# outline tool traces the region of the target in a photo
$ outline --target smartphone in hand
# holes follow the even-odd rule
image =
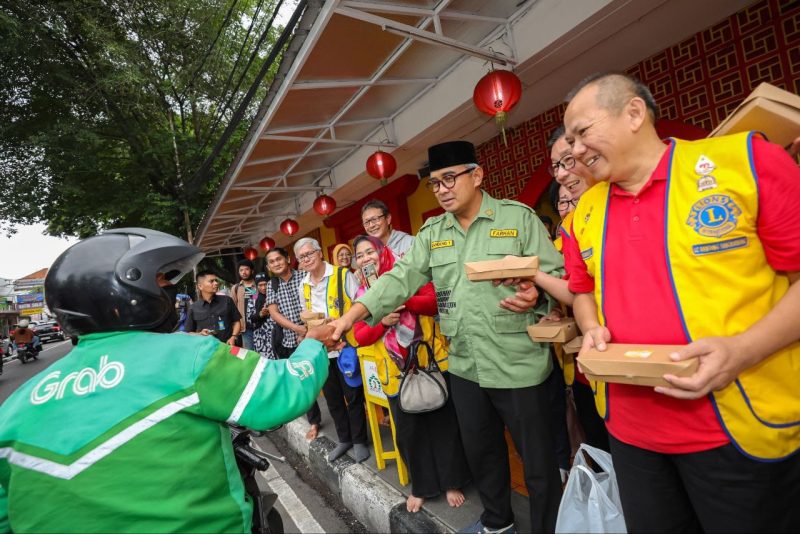
[[[377,266],[374,264],[365,264],[361,269],[367,288],[376,282],[378,278],[377,271]]]

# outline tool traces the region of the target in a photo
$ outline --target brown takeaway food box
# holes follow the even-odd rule
[[[583,336],[578,336],[563,345],[563,349],[564,353],[569,354],[578,354],[582,346],[583,340]]]
[[[300,314],[300,318],[302,322],[306,323],[311,320],[324,319],[324,313],[320,312],[315,312],[304,310]]]
[[[715,137],[747,131],[758,131],[764,133],[770,141],[785,147],[800,135],[800,96],[781,89],[767,83],[761,83],[709,136]]]
[[[680,362],[673,362],[668,355],[684,347],[680,345],[660,345],[614,344],[607,344],[607,350],[602,352],[592,349],[578,355],[578,362],[588,380],[648,386],[670,386],[662,377],[665,373],[679,376],[691,376],[696,370],[700,361],[695,358]]]
[[[528,326],[527,330],[530,337],[534,342],[539,342],[543,343],[550,342],[564,343],[568,342],[576,337],[578,333],[577,324],[573,318],[565,318],[557,322],[546,322]]]
[[[539,264],[539,260],[537,256],[527,257],[520,257],[510,255],[498,260],[491,260],[472,262],[468,262],[464,264],[466,274],[469,280],[474,281],[482,281],[495,280],[509,278],[531,278],[537,274]]]

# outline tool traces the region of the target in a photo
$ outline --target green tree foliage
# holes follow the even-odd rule
[[[87,236],[107,227],[145,226],[181,235],[198,223],[242,139],[279,61],[275,62],[241,122],[207,173],[198,173],[263,64],[281,28],[269,26],[281,2],[275,0],[4,0],[0,1],[0,220],[6,232],[21,224],[45,221],[51,234]]]

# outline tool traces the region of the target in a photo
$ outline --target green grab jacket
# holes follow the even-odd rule
[[[247,501],[235,460],[227,422],[259,430],[271,428],[305,413],[315,400],[328,374],[327,350],[318,340],[305,340],[288,360],[265,360],[258,353],[222,344],[213,337],[142,332],[112,332],[83,336],[73,351],[25,383],[0,406],[0,532],[249,532],[251,528],[251,504]]]

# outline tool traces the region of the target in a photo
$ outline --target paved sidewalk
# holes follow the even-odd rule
[[[465,488],[466,502],[459,508],[451,508],[443,495],[435,499],[426,500],[424,507],[419,513],[408,513],[405,503],[410,491],[410,484],[404,487],[399,484],[395,462],[387,459],[387,467],[380,472],[377,468],[371,442],[370,444],[371,458],[360,465],[352,458],[352,451],[332,463],[327,461],[327,455],[335,446],[335,431],[323,398],[318,399],[323,416],[321,430],[317,439],[311,442],[306,441],[305,435],[309,427],[304,416],[292,422],[275,432],[290,447],[304,458],[313,474],[330,488],[350,511],[371,532],[416,533],[438,533],[455,532],[459,529],[474,522],[479,516],[482,510],[477,492],[473,484]],[[517,531],[529,531],[528,518],[528,499],[512,491],[512,504],[517,520]],[[381,433],[385,444],[392,443],[389,428],[381,427]]]

